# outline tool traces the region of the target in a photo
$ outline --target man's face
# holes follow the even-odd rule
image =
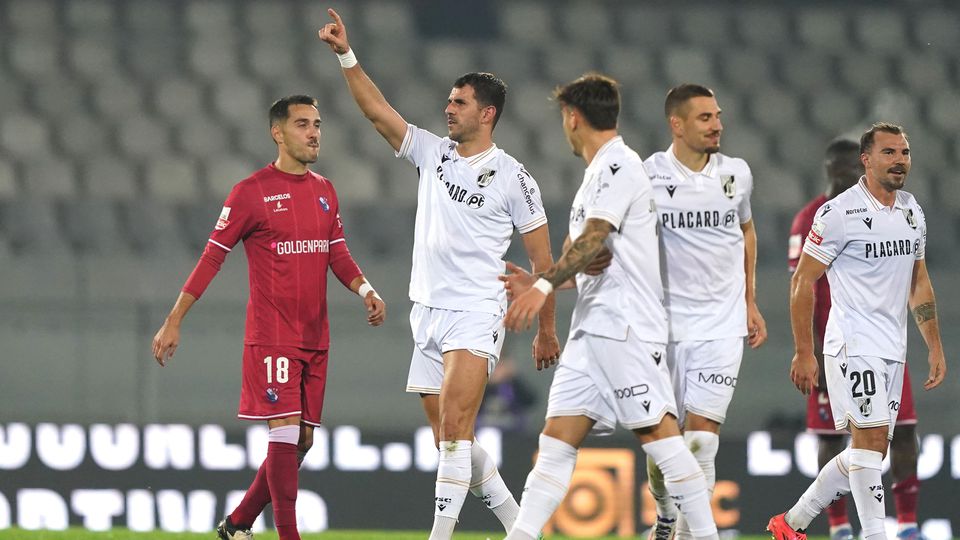
[[[288,118],[279,126],[280,136],[279,142],[282,146],[282,150],[296,160],[303,164],[314,163],[318,159],[319,151],[319,144],[321,135],[320,128],[321,120],[317,108],[311,105],[301,104],[293,104],[288,107]]]
[[[448,103],[444,111],[447,120],[448,132],[450,139],[459,143],[472,139],[474,134],[480,129],[482,116],[486,107],[482,107],[476,99],[474,89],[469,84],[462,87],[452,89],[448,98]]]
[[[874,143],[869,152],[860,156],[866,172],[884,188],[888,191],[902,189],[911,166],[911,158],[909,144],[904,135],[879,131],[874,134]]]
[[[677,112],[679,116],[671,117],[671,125],[674,135],[681,140],[693,151],[708,154],[718,152],[720,147],[720,138],[723,128],[720,118],[721,111],[714,97],[707,97],[699,96],[689,99]]]

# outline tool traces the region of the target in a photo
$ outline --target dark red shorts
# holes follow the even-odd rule
[[[830,405],[829,397],[825,388],[816,390],[808,396],[807,411],[807,430],[812,433],[823,434],[844,434],[847,432],[838,432],[835,428]],[[905,365],[900,408],[898,413],[896,425],[906,425],[917,424],[917,419],[909,374],[909,372]]]
[[[325,391],[328,356],[328,351],[309,350],[293,347],[244,345],[241,394],[237,417],[250,420],[266,420],[300,415],[302,422],[316,426],[320,425]]]

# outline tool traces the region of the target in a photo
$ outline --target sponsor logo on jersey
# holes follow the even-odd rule
[[[265,203],[273,202],[283,200],[287,200],[291,199],[291,193],[282,193],[280,194],[270,195],[263,198]]]
[[[898,240],[889,240],[878,242],[869,242],[865,243],[865,259],[913,255],[914,251],[914,245],[912,241],[908,239],[902,239]]]
[[[870,229],[872,230],[872,218],[863,218],[862,220],[865,225]]]
[[[328,201],[325,197],[321,196],[319,198],[319,203],[324,212],[329,212],[330,208],[329,202]]]
[[[488,186],[493,181],[497,171],[487,168],[483,168],[481,174],[477,178],[477,183],[479,187],[483,188]]]
[[[822,236],[825,226],[823,222],[818,219],[812,224],[811,229],[808,235],[807,240],[817,245],[821,245],[823,240]]]
[[[678,186],[674,185],[669,185],[665,187],[669,196],[672,198]]]
[[[224,206],[218,219],[215,226],[215,230],[224,230],[229,224],[229,215],[232,208]]]
[[[577,223],[585,219],[585,209],[582,205],[575,207],[571,207],[571,209],[569,221],[572,223]]]
[[[656,173],[650,178],[653,180],[663,180],[667,181],[672,180],[672,176],[668,174]]]
[[[661,361],[662,357],[662,355],[661,351],[655,351],[651,355],[656,364],[659,365]]]
[[[618,164],[610,164],[609,167],[612,175],[614,175],[620,170],[621,166]]]
[[[276,251],[277,255],[290,255],[301,254],[324,253],[329,252],[330,240],[322,239],[309,239],[307,240],[293,240],[274,242],[271,243],[271,247]]]
[[[479,193],[473,193],[466,199],[466,205],[470,208],[475,209],[479,209],[484,205],[485,199],[483,195]]]
[[[825,216],[828,213],[832,210],[832,207],[828,204],[823,206],[820,216],[821,217]]]
[[[856,208],[854,209],[850,209],[846,210],[846,214],[844,215],[851,215],[868,212],[868,208]]]
[[[732,210],[723,215],[717,210],[704,210],[700,211],[670,212],[662,212],[661,217],[662,226],[672,229],[695,228],[710,228],[731,227],[735,219],[735,215]]]
[[[724,194],[727,198],[731,199],[736,195],[735,176],[733,175],[722,175],[720,176]]]
[[[272,209],[274,213],[280,212],[284,212],[290,210],[286,207],[284,207],[280,201],[276,201],[276,207]]]
[[[904,208],[902,211],[906,220],[908,224],[911,228],[916,229],[917,227],[917,222],[913,210],[914,209]]]
[[[529,176],[529,174],[526,170],[522,169],[518,174],[517,177],[520,181],[522,192],[530,214],[535,214],[536,210],[532,196],[535,191],[528,187],[526,180]]]

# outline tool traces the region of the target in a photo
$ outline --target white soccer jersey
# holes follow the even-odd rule
[[[750,197],[753,186],[752,175],[746,161],[718,153],[712,154],[703,170],[695,173],[677,160],[672,146],[665,151],[653,154],[644,163],[651,180],[660,221],[661,249],[665,303],[669,317],[670,341],[707,340],[746,336],[746,316],[744,258],[744,237],[740,226],[751,219]]]
[[[409,295],[411,300],[433,308],[484,312],[501,314],[506,307],[505,289],[497,277],[506,271],[502,258],[509,246],[514,227],[521,233],[533,231],[547,222],[537,184],[521,164],[495,145],[483,153],[468,158],[460,157],[456,150],[457,144],[446,137],[442,138],[410,124],[397,155],[415,164],[419,172],[418,204],[415,225],[415,237]]]
[[[862,177],[860,182],[819,208],[803,251],[826,265],[831,292],[831,304],[824,342],[824,354],[837,357],[845,345],[847,356],[872,356],[900,362],[905,362],[909,294],[915,261],[925,258],[926,226],[923,212],[913,196],[898,190],[893,208],[884,206],[866,189],[865,181]]]
[[[616,230],[609,235],[606,243],[613,255],[612,263],[600,276],[577,275],[578,298],[573,312],[570,335],[576,335],[579,331],[620,340],[626,339],[628,327],[643,341],[666,344],[667,326],[660,275],[656,212],[649,180],[640,157],[622,141],[621,137],[616,137],[602,146],[585,171],[583,181],[574,199],[569,220],[569,236],[573,241],[581,234],[587,219],[598,218],[609,222]]]

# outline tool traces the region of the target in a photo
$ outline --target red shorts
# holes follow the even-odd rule
[[[261,420],[299,416],[305,424],[320,426],[325,391],[328,355],[327,350],[309,350],[293,347],[244,345],[241,394],[237,417],[242,419]]]
[[[816,390],[808,396],[807,411],[807,431],[818,434],[844,434],[847,432],[839,432],[835,429],[834,420],[832,416],[829,397],[825,388]],[[905,365],[900,407],[897,418],[896,425],[909,425],[917,423],[917,419],[908,370]]]

